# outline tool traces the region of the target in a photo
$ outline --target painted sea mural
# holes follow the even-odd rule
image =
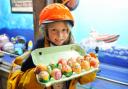
[[[126,0],[81,0],[79,3],[78,9],[77,7],[76,10],[73,11],[73,13],[75,17],[75,26],[73,29],[74,34],[77,41],[83,47],[87,53],[92,52],[97,52],[99,59],[101,63],[105,63],[122,67],[128,68],[128,39],[127,41],[128,35],[127,36],[128,30],[128,9],[128,5],[127,7],[128,1]],[[96,51],[97,49],[98,47],[98,52]]]
[[[128,24],[127,26],[128,20],[128,4],[127,6],[128,1],[126,0],[80,0],[78,7],[74,10],[72,12],[75,18],[75,26],[74,26],[72,31],[76,41],[76,43],[79,43],[84,48],[87,53],[91,52],[95,52],[96,47],[98,47],[99,51],[98,52],[98,56],[101,62],[110,64],[115,65],[120,65],[123,67],[128,67],[128,39],[127,41],[128,35],[127,36],[128,30]],[[12,37],[16,37],[17,35],[21,35],[25,37],[27,41],[32,40],[34,40],[33,20],[33,16],[32,13],[12,13],[11,11],[10,0],[1,0],[0,3],[0,34],[2,34],[6,33],[10,38]]]
[[[72,30],[75,36],[76,41],[83,47],[86,53],[93,52],[95,52],[97,55],[100,61],[100,69],[98,73],[97,72],[97,77],[96,81],[88,85],[83,85],[82,87],[85,89],[114,89],[112,88],[121,89],[127,89],[128,87],[128,77],[127,79],[128,71],[128,39],[127,41],[128,35],[127,36],[128,28],[128,24],[127,26],[128,20],[128,1],[126,0],[80,0],[78,8],[75,8],[77,9],[73,11],[73,13],[75,17],[75,26]]]
[[[0,34],[6,33],[4,34],[6,34],[10,37],[14,37],[12,36],[16,37],[14,36],[19,35],[25,36],[27,40],[31,40],[35,39],[32,37],[34,36],[33,31],[34,33],[33,26],[33,17],[32,13],[12,13],[11,9],[11,5],[10,1],[12,0],[0,0]]]
[[[29,41],[32,42],[34,42],[34,36],[33,21],[33,17],[32,13],[13,13],[11,9],[11,5],[10,1],[12,0],[1,0],[0,3],[0,50],[11,53],[19,55],[23,54],[28,48],[28,45]]]

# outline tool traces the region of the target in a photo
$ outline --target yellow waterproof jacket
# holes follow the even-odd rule
[[[19,57],[21,56],[17,57],[14,61],[12,65],[12,69],[9,75],[7,85],[7,89],[51,89],[51,87],[48,87],[46,88],[42,85],[37,82],[36,76],[34,72],[34,70],[35,68],[28,69],[27,71],[23,72],[20,70],[20,66],[23,60],[23,57]],[[76,89],[76,85],[78,81],[80,84],[84,84],[94,81],[96,76],[96,72],[92,73],[91,73],[84,76],[80,77],[76,79],[71,80],[71,81],[69,85],[69,89]]]

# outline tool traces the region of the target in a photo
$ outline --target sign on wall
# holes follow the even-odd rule
[[[33,12],[33,9],[32,0],[10,0],[11,6],[11,11],[14,12],[25,12],[30,13],[28,12]]]

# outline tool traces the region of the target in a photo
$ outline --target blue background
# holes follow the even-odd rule
[[[117,45],[122,46],[128,47],[128,39],[127,41],[128,35],[127,36],[128,30],[128,1],[126,0],[80,0],[79,5],[73,12],[73,14],[75,18],[75,26],[73,32],[75,36],[75,38],[77,42],[81,42],[82,39],[87,38],[90,31],[92,27],[96,29],[97,32],[111,34],[119,34],[120,36],[117,42],[116,41]],[[0,34],[2,29],[5,28],[9,30],[9,31],[15,29],[20,29],[17,31],[23,30],[28,30],[28,29],[33,31],[33,15],[31,14],[27,14],[11,13],[10,2],[10,0],[0,0]],[[25,31],[21,31],[23,32]]]
[[[33,36],[34,37],[33,21],[33,16],[32,14],[24,13],[26,14],[22,13],[12,13],[11,11],[11,7],[10,0],[0,0],[0,34],[6,33],[9,37],[14,37],[18,35],[21,35],[26,37],[27,41],[30,40],[34,40]]]
[[[120,36],[118,40],[116,41],[115,46],[117,46],[112,48],[104,51],[103,49],[99,54],[100,60],[105,63],[123,66],[126,67],[128,67],[128,56],[127,58],[128,52],[128,39],[127,41],[128,35],[128,1],[126,0],[80,0],[79,6],[73,11],[72,12],[74,16],[75,20],[75,25],[72,31],[75,37],[77,43],[78,41],[78,44],[82,40],[88,37],[91,30],[91,28],[95,28],[97,32],[105,34],[119,34]],[[5,33],[11,37],[18,35],[22,35],[26,37],[27,40],[33,40],[34,38],[33,19],[33,17],[32,13],[11,13],[10,0],[0,0],[0,34]],[[122,47],[124,48],[120,48],[120,46]],[[109,62],[108,60],[109,58]]]

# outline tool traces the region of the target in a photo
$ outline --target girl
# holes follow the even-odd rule
[[[39,48],[45,47],[56,46],[66,45],[74,43],[73,37],[71,33],[71,29],[74,25],[74,22],[73,17],[69,9],[62,4],[59,4],[55,3],[47,6],[41,11],[39,19],[39,23],[43,30],[43,37],[37,41],[37,42],[34,49]],[[63,82],[52,85],[54,86],[46,87],[41,85],[37,82],[35,73],[34,72],[35,66],[30,55],[30,52],[26,52],[25,54],[21,56],[16,58],[14,62],[14,64],[13,71],[15,71],[15,72],[11,72],[9,76],[8,85],[8,89],[76,89],[76,85],[78,81],[81,84],[85,84],[94,81],[95,77],[96,77],[96,73],[91,73],[85,76],[80,77],[76,79],[74,79],[70,81]],[[21,65],[21,70],[15,69],[17,65]],[[23,59],[27,59],[24,61],[23,63]]]

